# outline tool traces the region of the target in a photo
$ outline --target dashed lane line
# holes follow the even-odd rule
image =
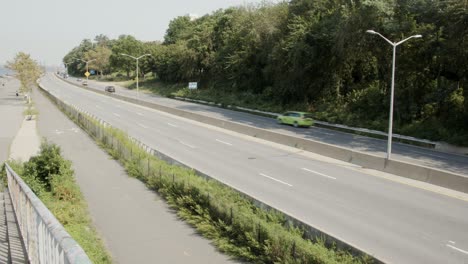
[[[233,144],[227,142],[217,139],[216,140],[217,142],[227,145],[232,146]]]
[[[263,173],[259,173],[259,175],[260,175],[267,178],[280,183],[286,185],[290,187],[294,186],[288,183],[272,177],[267,175]]]
[[[324,173],[317,172],[306,168],[302,168],[302,170],[310,172],[314,174],[315,174],[331,179],[336,180],[337,178],[323,174]]]

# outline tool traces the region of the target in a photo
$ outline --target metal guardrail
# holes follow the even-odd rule
[[[90,264],[92,263],[84,251],[74,239],[66,232],[64,228],[42,202],[7,163],[6,169],[8,180],[8,187],[13,207],[18,223],[30,263],[47,264],[51,263],[70,264]]]

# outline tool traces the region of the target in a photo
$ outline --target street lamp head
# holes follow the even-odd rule
[[[367,30],[366,32],[370,34],[376,34],[378,33],[373,30]]]
[[[415,35],[414,38],[422,38],[422,35],[418,34],[419,35]]]
[[[128,54],[122,53],[120,54],[124,56],[130,56]]]

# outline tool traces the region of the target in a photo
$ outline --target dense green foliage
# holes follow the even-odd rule
[[[258,207],[238,192],[212,179],[207,179],[196,174],[193,170],[170,164],[163,160],[146,152],[123,132],[117,129],[103,125],[92,117],[83,114],[57,100],[58,106],[73,120],[96,140],[117,160],[124,165],[129,175],[141,180],[150,188],[159,192],[178,213],[180,217],[197,228],[200,233],[213,241],[220,250],[240,259],[255,263],[371,263],[372,259],[367,256],[352,256],[349,252],[337,249],[332,245],[327,247],[321,238],[316,238],[312,241],[304,238],[304,231],[290,225],[282,213],[262,209]]]
[[[84,250],[93,263],[111,263],[111,259],[105,248],[102,241],[93,227],[87,211],[87,206],[80,190],[74,179],[74,173],[71,167],[71,162],[62,157],[60,148],[56,145],[45,142],[43,142],[38,155],[31,157],[29,161],[23,163],[14,161],[9,164],[53,214],[57,219]],[[6,174],[3,172],[3,178]]]
[[[468,17],[468,0],[293,0],[276,4],[263,4],[259,6],[235,7],[217,11],[194,20],[186,16],[176,18],[171,21],[163,43],[137,43],[127,35],[113,41],[122,44],[112,46],[112,56],[120,58],[109,63],[111,71],[131,72],[133,62],[124,62],[131,67],[126,69],[121,65],[126,59],[118,56],[122,50],[134,56],[143,53],[152,53],[142,63],[142,73],[155,72],[160,80],[170,83],[184,83],[188,81],[198,81],[201,89],[218,91],[222,94],[249,94],[266,100],[268,105],[278,105],[284,109],[300,106],[302,110],[314,112],[317,118],[338,123],[384,130],[388,121],[389,92],[391,73],[392,47],[378,36],[365,33],[367,29],[374,29],[395,42],[416,34],[423,34],[423,39],[413,39],[397,47],[397,61],[395,105],[395,132],[437,140],[444,140],[454,143],[468,145]],[[88,41],[84,41],[73,53],[93,44]]]

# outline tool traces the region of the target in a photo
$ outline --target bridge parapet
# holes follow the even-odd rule
[[[8,179],[8,187],[13,207],[30,263],[90,264],[92,263],[84,251],[74,239],[68,234],[64,228],[42,202],[8,164],[5,165]]]

